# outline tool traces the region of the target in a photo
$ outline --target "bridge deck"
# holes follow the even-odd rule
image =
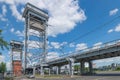
[[[71,58],[75,59],[75,62],[79,62],[83,60],[86,61],[100,59],[113,57],[120,56],[120,40],[116,40],[118,41],[114,41],[107,43],[106,43],[101,46],[97,46],[90,48],[89,48],[75,52],[69,55],[65,55],[61,57],[57,58],[52,59],[54,60],[49,60],[47,63],[50,65],[60,65],[58,64],[63,65],[67,63],[68,63],[67,58]]]

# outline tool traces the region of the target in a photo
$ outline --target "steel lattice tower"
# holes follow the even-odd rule
[[[37,64],[44,64],[46,62],[47,48],[47,28],[48,14],[44,11],[38,8],[33,5],[32,5],[29,3],[27,3],[25,9],[23,13],[23,17],[25,18],[26,25],[24,30],[25,32],[25,38],[24,45],[25,47],[24,48],[25,56],[24,65],[25,63],[24,68],[26,69],[28,64],[27,63],[27,57],[29,57],[28,54],[29,54],[33,55],[30,57],[30,61],[32,62],[37,61]]]

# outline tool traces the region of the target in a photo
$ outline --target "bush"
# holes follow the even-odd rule
[[[118,67],[117,66],[116,71],[120,71],[120,67]]]

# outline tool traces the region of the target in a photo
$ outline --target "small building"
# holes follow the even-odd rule
[[[22,42],[16,41],[12,41],[10,42],[11,50],[11,64],[12,62],[11,68],[13,69],[11,69],[13,73],[13,76],[21,76],[22,74],[22,49],[23,45]]]
[[[14,60],[13,63],[13,71],[15,76],[21,76],[22,74],[22,65],[21,61],[17,60]]]

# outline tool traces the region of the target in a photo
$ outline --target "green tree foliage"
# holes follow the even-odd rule
[[[4,73],[6,70],[6,64],[2,62],[0,64],[0,73]]]
[[[3,38],[2,34],[2,30],[0,30],[0,47],[3,51],[5,47],[7,50],[8,48],[8,44]]]
[[[77,71],[80,69],[80,65],[74,65],[74,70]]]
[[[117,66],[116,71],[120,71],[120,67],[118,67]]]

